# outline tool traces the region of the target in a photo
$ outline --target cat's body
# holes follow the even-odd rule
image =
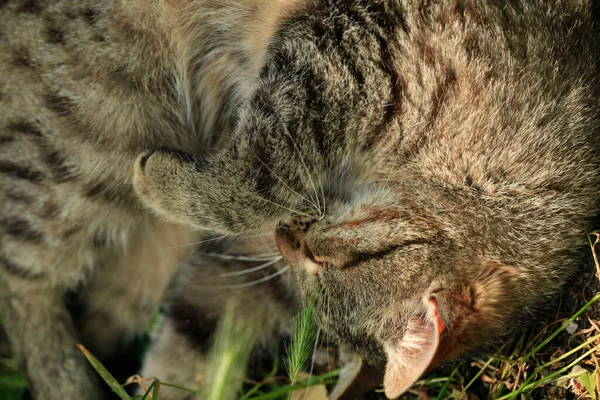
[[[195,31],[207,46],[191,47],[185,41],[199,42],[186,35],[184,5],[158,2],[2,1],[0,5],[0,311],[14,351],[31,381],[34,397],[43,399],[98,398],[97,379],[74,344],[81,341],[99,356],[110,354],[118,344],[145,330],[152,314],[165,297],[166,287],[183,259],[199,236],[188,228],[162,222],[143,209],[131,186],[133,160],[145,149],[170,146],[198,153],[217,146],[222,137],[212,133],[230,130],[232,110],[249,89],[258,67],[236,65],[234,56],[260,57],[260,43],[241,44],[243,29],[252,29],[253,24],[234,22],[247,15],[251,2],[237,3],[238,9],[220,13],[230,23],[222,24],[218,19],[220,2],[205,2],[206,7],[215,7],[214,16],[201,13],[203,31]],[[63,303],[65,292],[82,286],[87,310],[77,334]],[[218,48],[211,44],[211,34],[221,34]],[[230,33],[217,32],[223,28],[231,29]],[[238,80],[248,81],[234,87]]]
[[[598,91],[595,38],[589,2],[499,1],[222,1],[194,0],[144,2],[14,1],[0,3],[0,307],[12,345],[31,380],[36,398],[95,397],[92,375],[75,348],[76,332],[62,303],[64,291],[85,282],[90,322],[82,322],[83,342],[108,353],[118,341],[144,329],[150,314],[163,299],[168,283],[197,236],[185,224],[236,233],[254,229],[273,229],[276,222],[304,218],[277,233],[278,243],[287,261],[298,271],[301,291],[329,297],[322,319],[344,346],[375,363],[387,363],[386,392],[394,397],[428,366],[493,341],[553,294],[575,270],[578,252],[599,200]],[[131,170],[139,152],[166,147],[178,150],[149,153],[139,158],[133,180]],[[142,206],[143,202],[177,223],[162,223]],[[408,374],[407,362],[417,366]]]

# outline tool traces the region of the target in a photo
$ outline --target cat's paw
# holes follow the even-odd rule
[[[133,180],[133,186],[142,203],[160,215],[176,222],[193,223],[193,218],[190,214],[191,204],[198,201],[196,193],[202,189],[197,186],[201,183],[199,169],[202,163],[200,159],[190,154],[173,150],[162,149],[154,151],[148,151],[139,155],[134,163]]]
[[[288,211],[298,201],[289,192],[278,189],[276,181],[265,178],[264,171],[256,171],[230,153],[208,161],[185,152],[165,149],[140,154],[135,162],[133,180],[134,189],[143,204],[169,221],[225,233],[238,233],[274,227],[279,220],[289,219]],[[273,193],[284,194],[283,198],[275,198]],[[269,193],[264,193],[265,185]]]

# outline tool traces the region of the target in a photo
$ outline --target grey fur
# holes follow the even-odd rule
[[[387,394],[394,397],[407,388],[393,379],[412,361],[403,358],[413,323],[429,314],[426,298],[434,298],[450,331],[431,355],[432,364],[491,347],[507,335],[528,324],[577,269],[585,237],[597,212],[600,173],[597,28],[592,24],[591,3],[528,1],[500,2],[456,1],[432,2],[389,1],[375,2],[316,2],[289,19],[273,39],[256,91],[242,110],[231,141],[221,152],[204,158],[166,151],[147,153],[143,167],[138,163],[134,176],[135,189],[146,204],[173,221],[233,233],[263,229],[281,221],[304,222],[290,240],[302,251],[291,252],[286,259],[295,267],[302,293],[323,298],[322,323],[337,340],[373,363],[388,363],[385,381]]]
[[[219,319],[228,304],[235,304],[236,324],[242,324],[245,319],[249,326],[261,327],[257,337],[257,354],[263,354],[265,350],[272,351],[272,343],[277,343],[281,333],[290,334],[291,322],[300,304],[300,295],[294,276],[278,254],[270,232],[268,235],[207,241],[199,247],[186,263],[178,279],[176,294],[169,302],[160,328],[146,357],[141,373],[145,377],[156,377],[165,382],[193,389],[204,383],[209,370],[208,354]],[[191,400],[195,397],[193,393],[170,388],[161,389],[161,396],[167,400]]]
[[[231,233],[272,230],[278,222],[303,219],[308,228],[301,241],[324,266],[317,275],[295,266],[302,293],[327,294],[329,308],[322,313],[323,323],[347,348],[376,363],[386,362],[386,348],[401,339],[410,315],[423,313],[422,295],[442,288],[439,305],[449,323],[455,322],[469,300],[478,306],[471,310],[465,342],[437,355],[440,360],[473,350],[473,343],[492,344],[499,338],[491,332],[511,333],[517,319],[527,319],[574,273],[590,220],[597,212],[599,181],[597,31],[592,20],[591,1],[321,1],[101,1],[0,1],[0,305],[11,344],[30,378],[35,398],[54,400],[64,396],[98,398],[90,369],[74,347],[78,337],[94,351],[110,352],[116,344],[145,329],[150,314],[161,303],[179,263],[188,256],[198,235],[189,226]],[[62,302],[65,291],[85,284],[89,314],[80,327],[74,326]],[[98,323],[108,326],[110,335],[93,337]]]

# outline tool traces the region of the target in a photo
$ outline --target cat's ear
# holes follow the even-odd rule
[[[384,379],[384,386],[386,397],[393,399],[398,397],[407,390],[424,374],[432,362],[438,350],[441,335],[446,330],[446,326],[439,313],[437,299],[432,298],[427,301],[427,313],[423,315],[415,315],[409,322],[406,332],[399,342],[384,345],[388,357]]]

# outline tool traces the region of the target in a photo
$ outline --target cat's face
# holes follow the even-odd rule
[[[343,182],[343,176],[325,180],[320,212],[303,212],[304,217],[290,218],[290,210],[303,210],[298,204],[283,208],[261,200],[262,193],[248,192],[243,179],[233,186],[224,173],[225,165],[219,167],[196,158],[166,151],[159,151],[139,158],[136,168],[136,188],[157,211],[176,220],[219,230],[236,230],[257,222],[262,228],[271,229],[280,221],[275,233],[275,239],[284,258],[295,272],[303,295],[317,303],[320,325],[341,346],[374,364],[385,365],[384,386],[389,397],[396,398],[430,368],[443,362],[497,343],[499,339],[523,326],[522,321],[534,321],[531,311],[543,304],[543,299],[557,290],[564,277],[549,273],[539,255],[546,251],[539,243],[517,235],[513,229],[515,210],[481,200],[479,193],[467,190],[456,190],[429,184],[417,176],[404,175],[402,179],[359,179]],[[241,169],[246,167],[229,159],[229,164]],[[339,187],[350,188],[341,194]],[[280,189],[288,198],[290,192]]]
[[[304,296],[316,302],[321,326],[340,343],[373,363],[386,364],[385,386],[388,397],[395,397],[405,390],[429,368],[467,352],[490,344],[511,330],[522,303],[515,297],[521,278],[517,270],[479,256],[475,243],[465,242],[444,226],[443,218],[436,218],[418,205],[406,200],[406,188],[388,183],[378,190],[372,186],[348,202],[331,202],[329,211],[324,217],[293,220],[276,229],[276,240],[284,259],[294,268]]]

